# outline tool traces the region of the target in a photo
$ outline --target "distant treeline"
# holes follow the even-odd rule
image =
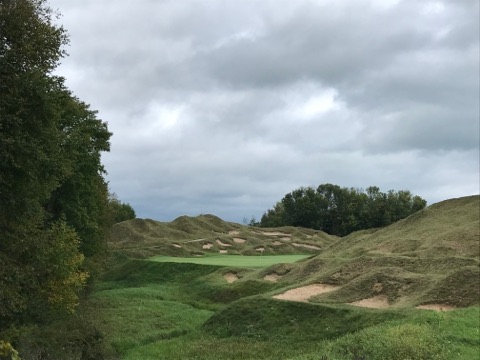
[[[412,194],[406,190],[397,191],[391,190],[386,193],[380,191],[379,187],[373,185],[365,190],[354,188],[343,188],[337,185],[329,184],[322,184],[316,188],[310,187],[302,187],[287,194],[273,208],[264,213],[261,219],[260,226],[265,227],[293,226],[310,228],[324,231],[333,235],[344,236],[354,231],[385,226],[404,218],[426,206],[426,201],[420,197]]]

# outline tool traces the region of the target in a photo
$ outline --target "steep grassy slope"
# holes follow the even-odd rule
[[[479,196],[448,200],[434,205],[388,227],[374,231],[355,233],[339,240],[310,260],[294,265],[275,266],[265,271],[279,275],[278,281],[283,282],[289,288],[303,284],[320,283],[340,286],[337,291],[321,295],[310,300],[320,302],[348,303],[375,297],[385,298],[389,306],[404,307],[428,304],[448,305],[462,307],[480,303],[479,264],[480,241],[479,234]]]
[[[382,229],[352,233],[337,242],[324,252],[325,256],[332,254],[346,256],[356,256],[366,254],[378,254],[382,255],[395,254],[416,257],[432,257],[455,256],[480,258],[480,252],[479,244],[480,232],[479,220],[480,216],[480,199],[479,195],[447,200],[432,205],[408,217]]]

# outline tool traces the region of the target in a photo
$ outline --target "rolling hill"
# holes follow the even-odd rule
[[[363,358],[382,359],[428,358],[432,359],[477,358],[480,302],[480,196],[471,196],[437,203],[385,228],[362,231],[340,238],[316,230],[288,227],[271,229],[250,227],[224,221],[214,215],[183,216],[169,223],[145,219],[137,219],[116,224],[112,229],[110,247],[114,255],[109,268],[96,287],[92,303],[99,311],[102,329],[108,334],[108,343],[122,359],[220,359],[356,359],[362,354]],[[291,254],[303,259],[292,263]],[[438,313],[422,309],[453,311]],[[281,259],[271,266],[272,258]]]

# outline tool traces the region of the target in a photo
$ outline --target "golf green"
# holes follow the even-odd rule
[[[149,259],[150,261],[165,262],[190,263],[208,265],[212,265],[233,267],[256,268],[265,268],[280,263],[293,263],[311,256],[312,255],[267,255],[255,256],[233,255],[207,255],[209,256],[193,257],[179,257],[155,256]]]

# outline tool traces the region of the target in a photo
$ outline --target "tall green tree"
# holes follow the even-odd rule
[[[115,193],[111,193],[109,196],[109,210],[110,220],[112,224],[115,224],[124,221],[136,218],[136,214],[134,209],[130,204],[121,202]]]
[[[343,188],[337,185],[329,184],[321,184],[316,189],[302,187],[287,194],[271,209],[267,210],[262,217],[260,225],[264,227],[293,226],[301,226],[321,230],[331,234],[343,236],[357,230],[386,226],[424,208],[427,202],[418,196],[413,196],[409,191],[403,190],[398,192],[391,190],[387,193],[383,193],[377,186],[368,187],[365,191],[353,188]]]
[[[45,322],[45,316],[52,311],[69,313],[75,308],[79,295],[105,244],[105,234],[108,223],[108,187],[103,177],[104,170],[100,160],[100,152],[109,150],[110,133],[105,123],[96,118],[96,113],[78,99],[65,87],[63,78],[51,74],[64,54],[63,46],[68,42],[64,29],[53,22],[53,13],[43,0],[0,0],[0,333],[11,326],[34,322]]]

